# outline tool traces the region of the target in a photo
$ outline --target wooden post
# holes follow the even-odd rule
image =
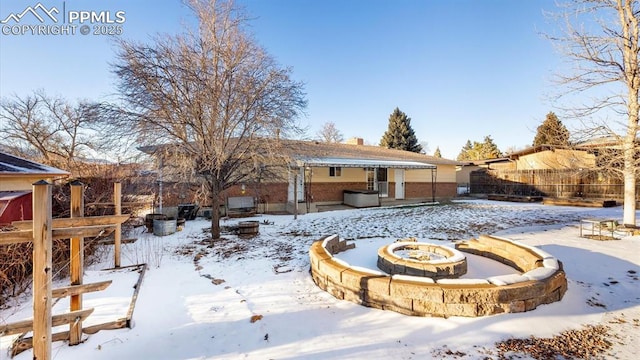
[[[52,276],[52,203],[51,199],[52,191],[49,182],[42,180],[33,184],[33,197],[32,201],[33,217],[33,306],[34,313],[33,328],[33,360],[51,360],[52,320],[52,286],[51,282]]]
[[[72,237],[70,243],[70,279],[71,285],[80,285],[83,283],[84,247],[84,237]],[[70,218],[84,217],[84,185],[78,180],[71,182],[71,197]],[[69,346],[80,344],[82,340],[82,321],[74,321],[70,325],[70,333]],[[70,311],[82,310],[82,294],[78,294],[70,296]]]
[[[294,174],[294,192],[293,196],[294,204],[294,220],[296,220],[298,215],[298,174],[299,168],[295,168],[296,172]]]
[[[115,229],[114,236],[114,267],[116,268],[120,267],[121,253],[121,223],[118,222]],[[121,182],[114,182],[114,207],[115,215],[121,215]]]

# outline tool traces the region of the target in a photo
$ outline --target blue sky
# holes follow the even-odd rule
[[[309,127],[308,136],[313,137],[325,122],[334,122],[346,138],[357,136],[372,144],[377,144],[387,127],[389,116],[396,106],[408,115],[419,140],[427,142],[431,154],[439,146],[444,157],[455,158],[467,140],[480,141],[490,134],[500,149],[522,148],[532,143],[536,128],[554,108],[547,96],[555,92],[552,75],[561,62],[560,56],[539,32],[554,32],[557,25],[546,18],[543,10],[554,10],[554,1],[512,1],[342,0],[241,0],[247,11],[254,19],[249,23],[256,38],[282,66],[292,66],[294,79],[305,83],[309,106],[301,124]],[[73,100],[81,98],[103,100],[115,92],[115,81],[108,64],[113,61],[113,44],[107,35],[0,35],[0,96],[5,97],[14,94],[23,96],[38,88]],[[180,1],[69,0],[64,2],[65,9],[93,11],[125,12],[126,20],[122,25],[123,37],[145,41],[154,33],[174,33],[192,19]],[[36,5],[37,1],[4,1],[0,2],[0,19]],[[63,1],[42,0],[44,7],[62,7]]]

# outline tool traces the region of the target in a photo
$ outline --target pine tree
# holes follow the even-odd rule
[[[457,157],[457,160],[460,161],[468,160],[472,160],[470,157],[470,153],[473,148],[472,144],[470,140],[467,140],[466,144],[462,147],[461,151]]]
[[[465,145],[456,159],[459,161],[467,161],[474,160],[493,159],[502,156],[501,152],[490,136],[485,136],[483,143],[475,141],[474,140],[473,145],[469,139]]]
[[[480,159],[493,159],[498,158],[502,156],[501,152],[490,136],[485,136],[483,143],[481,144]]]
[[[546,118],[542,124],[538,126],[536,135],[533,142],[533,146],[546,145],[559,145],[564,146],[569,145],[569,132],[567,129],[553,112],[549,112],[546,116]]]
[[[403,112],[396,108],[390,116],[388,128],[384,134],[380,142],[380,146],[392,149],[404,150],[418,153],[422,150],[422,146],[418,142],[410,123],[411,119]]]
[[[438,158],[442,158],[442,155],[440,150],[439,147],[437,147],[433,155],[434,157]]]

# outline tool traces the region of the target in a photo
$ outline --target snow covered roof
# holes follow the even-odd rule
[[[402,160],[390,160],[343,158],[308,158],[299,160],[303,165],[307,165],[319,167],[363,167],[376,168],[380,167],[387,168],[418,169],[433,169],[437,167],[432,164],[414,161]]]
[[[38,175],[59,176],[69,175],[70,173],[66,171],[21,158],[1,152],[0,153],[0,176]]]
[[[0,191],[0,201],[9,201],[31,193],[31,191]]]

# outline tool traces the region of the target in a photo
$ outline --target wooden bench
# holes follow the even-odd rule
[[[240,196],[236,197],[228,197],[226,207],[227,212],[227,216],[232,217],[243,217],[254,216],[256,213],[256,207],[254,198],[250,196]]]

